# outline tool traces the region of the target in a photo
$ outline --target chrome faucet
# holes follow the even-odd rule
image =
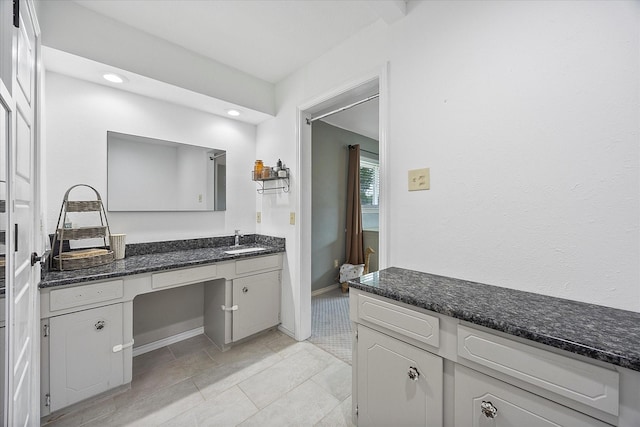
[[[244,236],[240,234],[240,230],[238,229],[236,229],[235,232],[235,246],[239,246],[240,244],[240,238]]]

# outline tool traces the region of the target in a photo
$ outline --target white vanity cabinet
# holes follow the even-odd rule
[[[145,273],[67,286],[40,289],[40,314],[42,330],[41,345],[41,415],[46,416],[55,411],[131,382],[132,378],[134,298],[139,295],[203,283],[203,328],[206,335],[224,351],[233,343],[280,323],[282,253],[267,255],[169,270]]]
[[[124,384],[124,358],[121,348],[123,341],[123,311],[122,302],[97,308],[51,317],[48,322],[47,332],[49,345],[50,370],[49,374],[50,384],[49,402],[51,412]]]
[[[280,323],[280,271],[275,271],[239,278],[233,280],[232,303],[235,308],[232,313],[232,341],[235,342]]]
[[[568,353],[554,348],[492,330],[356,289],[350,288],[350,315],[354,329],[353,379],[353,422],[359,426],[376,426],[403,425],[437,427],[530,427],[558,426],[571,427],[637,427],[640,419],[637,397],[640,391],[640,376],[638,372]]]
[[[356,375],[358,394],[358,426],[441,426],[443,421],[443,359],[438,356],[366,327],[358,327]]]

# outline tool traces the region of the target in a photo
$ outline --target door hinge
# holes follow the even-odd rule
[[[13,0],[13,23],[14,27],[19,28],[19,16],[20,18],[19,10],[20,4],[19,0]]]
[[[45,407],[50,407],[51,403],[51,397],[49,393],[48,393],[46,394],[45,395]]]
[[[355,411],[355,415],[358,416],[359,411],[359,407],[356,405]]]
[[[43,327],[43,337],[47,337],[49,336],[50,326],[47,324],[46,323]]]

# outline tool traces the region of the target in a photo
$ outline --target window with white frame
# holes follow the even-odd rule
[[[360,188],[361,204],[363,211],[377,211],[379,206],[379,165],[378,160],[362,157],[360,159]]]

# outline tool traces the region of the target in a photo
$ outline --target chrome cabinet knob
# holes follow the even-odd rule
[[[408,373],[408,377],[413,381],[417,381],[420,375],[419,371],[414,367],[409,367]]]
[[[97,322],[96,322],[94,326],[95,326],[95,329],[99,331],[103,329],[104,329],[105,325],[105,321],[101,320]]]
[[[242,291],[243,293],[247,293],[248,292],[248,288],[247,287],[243,287]]]
[[[492,418],[492,419],[497,417],[497,408],[489,401],[482,401],[481,406],[481,410],[484,415],[488,418]]]

